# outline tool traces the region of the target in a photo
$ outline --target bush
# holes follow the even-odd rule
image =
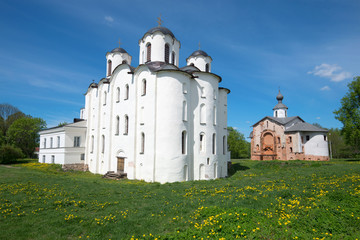
[[[9,145],[4,145],[0,147],[0,163],[4,164],[5,163],[9,163],[16,162],[17,159],[25,157],[20,148]]]

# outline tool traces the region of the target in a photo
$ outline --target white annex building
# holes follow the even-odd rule
[[[40,132],[40,144],[39,161],[48,163],[52,162],[62,164],[73,163],[71,153],[77,152],[72,148],[78,149],[77,163],[84,163],[90,172],[104,174],[110,171],[126,173],[128,178],[162,183],[169,182],[205,179],[213,179],[227,176],[227,162],[231,160],[227,147],[227,94],[231,91],[218,86],[222,78],[212,72],[212,58],[202,50],[195,51],[186,59],[187,65],[179,68],[180,43],[170,30],[159,25],[145,33],[139,41],[139,65],[135,68],[131,66],[132,57],[122,48],[116,48],[106,54],[106,76],[97,83],[91,83],[85,95],[85,108],[81,109],[80,118],[84,120],[61,128],[53,128]],[[70,148],[56,149],[57,147],[62,148],[61,142],[56,135],[60,131],[64,139],[71,139]],[[68,129],[73,125],[81,129],[75,137]],[[50,138],[60,141],[60,145],[49,145]],[[55,151],[59,151],[62,156],[56,156]]]

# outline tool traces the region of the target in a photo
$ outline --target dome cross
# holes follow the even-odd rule
[[[158,19],[157,23],[158,23],[160,27],[161,25],[163,22],[163,20],[161,18],[161,13],[160,16],[156,19]]]

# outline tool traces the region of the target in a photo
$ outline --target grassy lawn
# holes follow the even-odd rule
[[[237,238],[258,239],[355,239],[360,237],[360,161],[352,160],[340,160],[327,162],[283,161],[266,161],[234,160],[230,178],[224,179],[164,184],[125,180],[120,181],[103,179],[98,175],[80,172],[63,172],[59,166],[35,163],[25,163],[8,166],[0,166],[0,239],[189,239],[233,239]]]

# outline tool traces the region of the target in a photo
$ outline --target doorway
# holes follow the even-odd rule
[[[124,171],[124,158],[122,157],[117,157],[117,172],[119,172],[123,173]]]

